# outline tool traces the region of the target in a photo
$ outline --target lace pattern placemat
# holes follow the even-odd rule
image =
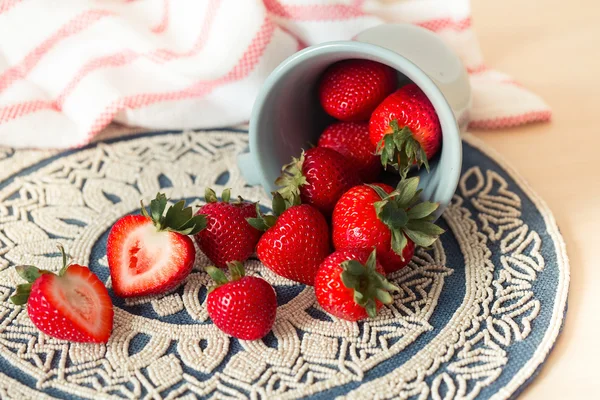
[[[235,165],[235,156],[248,145],[243,129],[175,133],[154,133],[101,143],[65,153],[0,149],[0,399],[88,398],[175,399],[215,398],[336,398],[412,398],[416,399],[509,398],[520,392],[543,363],[559,333],[566,309],[569,269],[564,244],[550,211],[522,180],[490,150],[472,136],[465,135],[463,172],[456,195],[440,222],[448,230],[430,251],[419,250],[408,267],[390,276],[402,290],[378,318],[357,324],[339,320],[325,314],[317,304],[311,289],[276,276],[254,259],[245,264],[250,274],[261,275],[276,287],[279,306],[274,331],[261,341],[246,342],[228,337],[213,326],[205,309],[207,277],[202,268],[209,263],[199,251],[195,269],[180,288],[160,296],[123,300],[115,297],[115,328],[107,345],[73,344],[47,337],[32,326],[25,309],[7,301],[19,279],[12,266],[29,263],[48,269],[59,269],[57,243],[65,245],[76,262],[88,265],[107,285],[112,296],[105,252],[108,230],[120,216],[139,211],[139,198],[149,199],[162,190],[174,200],[182,198],[200,205],[206,185],[218,191],[231,186],[233,194],[270,204],[262,189],[246,186]]]

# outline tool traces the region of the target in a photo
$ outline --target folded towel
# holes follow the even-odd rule
[[[469,0],[402,0],[393,2],[368,0],[146,0],[130,1],[108,0],[65,0],[58,2],[43,0],[0,0],[0,145],[16,147],[75,147],[87,144],[112,121],[152,129],[204,128],[235,125],[248,120],[255,97],[267,75],[288,56],[307,46],[328,41],[350,39],[363,30],[385,22],[404,22],[416,24],[436,32],[459,53],[471,76],[473,92],[472,127],[496,128],[549,119],[551,110],[539,97],[520,86],[508,76],[488,68],[484,63],[471,22]]]

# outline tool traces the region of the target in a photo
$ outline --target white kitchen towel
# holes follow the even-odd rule
[[[153,129],[203,128],[237,125],[248,120],[254,100],[263,81],[280,62],[303,47],[327,41],[350,39],[363,30],[385,22],[405,22],[417,24],[436,32],[459,53],[470,73],[473,90],[472,127],[494,128],[550,119],[550,109],[539,97],[514,82],[509,76],[490,69],[484,64],[475,33],[471,25],[469,0],[401,0],[397,1],[355,0],[80,0],[0,0],[0,145],[16,147],[66,148],[85,145],[112,121]]]

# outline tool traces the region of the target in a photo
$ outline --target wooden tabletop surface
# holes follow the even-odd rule
[[[501,1],[473,0],[473,22],[484,53],[486,64],[508,74],[544,98],[553,110],[553,122],[497,131],[474,131],[476,135],[504,156],[543,198],[553,212],[566,242],[571,268],[571,279],[567,319],[561,336],[538,377],[522,395],[522,399],[598,398],[600,361],[600,286],[600,236],[600,168],[596,165],[600,159],[600,103],[600,4],[592,0],[577,0],[567,3],[557,0],[507,0]]]

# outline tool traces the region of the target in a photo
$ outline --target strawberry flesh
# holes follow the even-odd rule
[[[158,294],[172,289],[179,285],[192,270],[195,257],[195,249],[192,241],[188,236],[168,231],[157,231],[151,219],[142,215],[129,215],[119,220],[113,227],[109,235],[107,246],[107,256],[110,268],[113,289],[116,295],[124,297]]]
[[[105,286],[88,268],[75,264],[69,266],[63,276],[59,276],[45,272],[33,283],[28,302],[28,313],[35,326],[43,332],[53,337],[74,342],[87,342],[104,343],[108,341],[113,325],[113,306]]]

